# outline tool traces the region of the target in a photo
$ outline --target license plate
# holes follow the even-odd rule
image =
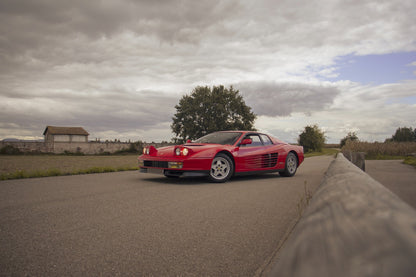
[[[147,170],[148,173],[157,174],[163,174],[164,172],[164,170],[163,169],[153,168],[148,168],[148,172]]]

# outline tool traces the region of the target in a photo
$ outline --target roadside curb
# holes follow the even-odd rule
[[[314,195],[303,216],[280,251],[277,262],[267,276],[399,276],[416,276],[416,230],[416,211],[383,186],[346,159],[341,153],[330,165],[319,188]]]

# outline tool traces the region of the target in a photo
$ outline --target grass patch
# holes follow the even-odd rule
[[[42,177],[59,176],[64,174],[57,168],[51,168],[53,169],[43,170],[39,170],[28,172],[24,170],[18,170],[14,172],[8,173],[4,173],[0,174],[0,180],[20,179],[27,178],[35,178]]]
[[[416,157],[412,156],[407,156],[409,157],[405,157],[404,162],[404,164],[407,164],[412,166],[416,168]]]
[[[124,171],[129,171],[138,170],[138,167],[116,167],[118,168],[110,167],[92,167],[85,169],[78,170],[71,172],[64,172],[60,170],[55,168],[46,170],[39,170],[28,172],[24,170],[18,170],[14,172],[8,173],[4,173],[0,174],[0,180],[5,180],[18,179],[29,178],[50,177],[55,176],[76,175],[85,174],[104,173]]]
[[[81,156],[45,155],[0,155],[0,180],[4,180],[41,177],[58,176],[81,174],[101,173],[123,171],[138,170],[137,155],[103,156]]]
[[[313,152],[305,153],[304,156],[306,157],[310,157],[326,155],[336,155],[339,151],[339,149],[331,148],[323,148],[321,152]]]

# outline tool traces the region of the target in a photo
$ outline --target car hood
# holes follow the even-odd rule
[[[213,150],[226,146],[219,144],[203,144],[193,143],[190,143],[182,145],[168,146],[155,149],[157,150],[157,151],[154,156],[163,157],[168,157],[175,156],[174,152],[176,148],[186,148],[190,149],[192,154],[195,154],[205,152],[212,152],[209,150]]]

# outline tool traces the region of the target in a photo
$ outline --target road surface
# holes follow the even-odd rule
[[[306,198],[305,194],[312,194],[318,186],[333,156],[306,158],[294,178],[285,178],[275,174],[236,178],[224,184],[209,183],[202,179],[170,179],[156,175],[126,172],[16,180],[0,182],[0,276],[176,276],[251,276],[260,275],[267,270],[279,247],[284,241],[298,218]]]
[[[366,160],[366,173],[379,182],[394,193],[405,202],[411,206],[416,209],[416,169],[412,166],[404,164],[402,160]]]

